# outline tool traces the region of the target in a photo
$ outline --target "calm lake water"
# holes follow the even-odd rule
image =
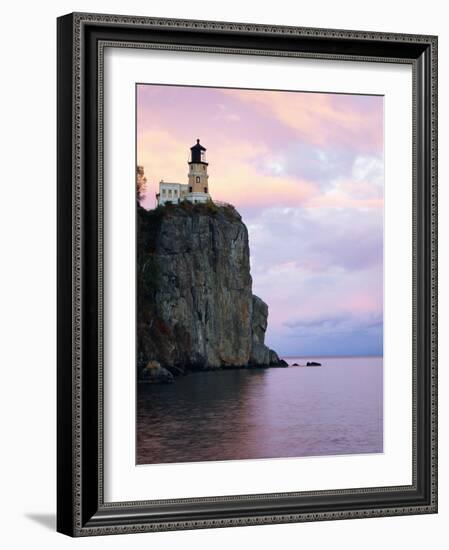
[[[349,454],[378,453],[383,451],[383,396],[382,357],[335,358],[313,358],[324,366],[236,370],[196,373],[176,379],[172,385],[154,385],[138,384],[137,407],[137,464],[291,457]],[[307,358],[286,358],[288,363],[306,364]]]

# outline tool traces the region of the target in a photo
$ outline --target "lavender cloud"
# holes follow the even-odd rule
[[[382,215],[377,210],[329,209],[287,208],[266,209],[258,213],[248,212],[245,218],[249,227],[251,252],[254,259],[253,270],[264,270],[275,264],[293,264],[305,271],[320,273],[333,266],[349,270],[365,269],[374,265],[382,266],[383,250],[383,234]]]
[[[356,332],[376,331],[383,326],[383,314],[376,312],[366,314],[356,315],[351,312],[343,312],[338,314],[319,317],[301,317],[285,322],[285,326],[295,331],[296,335],[301,337],[322,335],[326,333],[339,334],[346,334]]]

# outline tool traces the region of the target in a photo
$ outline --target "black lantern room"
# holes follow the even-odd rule
[[[201,145],[199,139],[197,139],[197,143],[193,146],[190,148],[191,152],[191,157],[189,163],[189,164],[198,163],[204,164],[207,165],[206,158],[206,148]]]

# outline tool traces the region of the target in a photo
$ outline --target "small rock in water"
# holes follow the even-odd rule
[[[311,362],[307,362],[306,366],[321,366],[321,363],[312,361]]]
[[[142,380],[149,383],[162,384],[172,383],[174,380],[173,374],[166,369],[162,367],[158,361],[150,361],[145,368],[142,374]]]
[[[299,364],[297,363],[293,363],[292,366],[299,366]]]

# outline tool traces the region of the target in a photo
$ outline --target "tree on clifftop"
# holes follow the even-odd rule
[[[136,190],[137,202],[140,204],[145,198],[145,194],[147,190],[147,179],[144,173],[144,166],[137,166],[136,173]]]

